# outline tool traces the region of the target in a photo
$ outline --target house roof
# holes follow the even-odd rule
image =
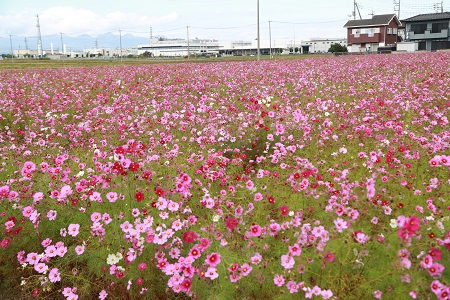
[[[450,12],[444,12],[442,13],[438,13],[422,14],[415,16],[411,17],[407,19],[402,20],[402,22],[414,22],[423,21],[442,20],[446,20],[444,19],[450,20]]]
[[[350,20],[343,26],[346,27],[354,27],[373,26],[388,25],[391,21],[391,20],[395,18],[396,22],[400,25],[401,24],[398,20],[396,15],[394,14],[385,14],[383,15],[375,15],[370,19],[354,20]]]

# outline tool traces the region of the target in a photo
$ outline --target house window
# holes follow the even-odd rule
[[[411,24],[411,31],[415,32],[413,33],[416,34],[424,34],[427,28],[427,24]]]
[[[442,22],[438,23],[433,23],[432,25],[432,29],[431,33],[439,33],[442,31],[440,30],[448,29],[449,27],[449,23],[447,22]]]
[[[360,36],[360,30],[356,30],[354,34],[354,36],[355,38],[359,38]]]
[[[387,28],[387,34],[393,34],[393,28]]]
[[[397,35],[398,33],[398,28],[393,28],[393,34]]]

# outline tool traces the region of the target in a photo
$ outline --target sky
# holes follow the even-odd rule
[[[93,36],[110,32],[119,35],[128,33],[147,37],[151,35],[172,38],[191,38],[217,39],[221,41],[248,41],[257,39],[257,0],[131,0],[125,1],[101,0],[0,0],[0,39],[9,40],[10,35],[15,38],[37,37],[36,15],[39,15],[41,36],[47,36],[63,34],[73,36],[85,34]],[[293,41],[308,40],[312,38],[346,38],[346,32],[343,27],[347,20],[353,19],[354,0],[259,0],[260,37],[262,42],[270,40],[289,43]],[[400,2],[400,0],[357,0],[359,11],[363,19],[371,18],[373,14],[383,14],[396,13],[393,2]],[[401,0],[400,13],[400,19],[410,17],[418,14],[435,12],[435,5],[442,0]],[[450,11],[450,1],[443,3],[443,11]],[[357,10],[356,17],[360,18]]]

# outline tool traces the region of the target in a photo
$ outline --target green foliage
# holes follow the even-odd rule
[[[333,43],[335,44],[332,44],[328,50],[328,52],[334,53],[337,52],[348,52],[348,50],[346,46],[344,45],[342,45],[338,43]]]

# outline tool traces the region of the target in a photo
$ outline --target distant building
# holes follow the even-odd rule
[[[355,20],[348,21],[344,26],[347,30],[347,39],[349,52],[377,51],[379,47],[394,46],[399,42],[398,29],[401,23],[395,14],[387,14],[383,15],[374,15],[371,19]]]
[[[144,45],[139,45],[137,49],[137,55],[147,55],[151,57],[175,57],[179,56],[182,57],[190,55],[207,54],[218,54],[220,49],[219,44],[217,40],[201,39],[193,39],[188,41],[183,39],[170,39],[166,40],[162,39],[154,42],[150,44]]]
[[[341,45],[343,46],[347,46],[347,40],[344,38],[319,38],[315,39],[311,39],[306,41],[302,41],[301,44],[301,52],[304,53],[327,53],[331,46],[332,45],[336,43]]]
[[[417,44],[414,48],[416,50],[423,50],[432,51],[444,49],[450,49],[450,12],[445,12],[439,13],[422,14],[402,20],[402,22],[405,26],[406,42]]]

